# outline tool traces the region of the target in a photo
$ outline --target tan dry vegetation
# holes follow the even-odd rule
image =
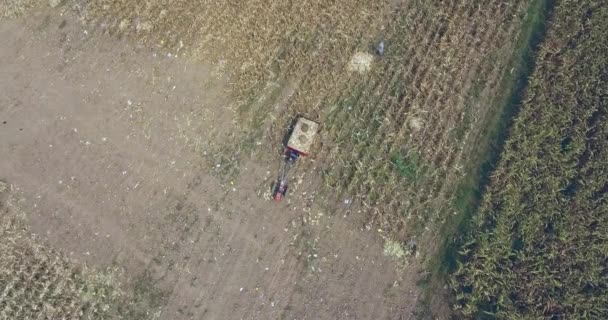
[[[133,35],[142,41],[163,47],[174,53],[185,51],[200,59],[217,63],[227,61],[232,67],[236,87],[241,94],[259,93],[250,90],[263,88],[267,82],[299,76],[306,70],[311,75],[328,70],[328,66],[349,60],[353,52],[353,45],[366,42],[361,39],[376,33],[380,26],[373,23],[380,21],[388,6],[387,2],[353,1],[342,0],[336,1],[308,0],[295,2],[259,0],[241,1],[189,0],[173,1],[169,4],[163,1],[91,0],[82,9],[86,20],[102,25],[108,32]]]
[[[35,0],[0,0],[0,18],[14,18],[19,16],[23,14],[28,10],[34,6],[38,2]]]

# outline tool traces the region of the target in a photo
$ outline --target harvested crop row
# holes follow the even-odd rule
[[[493,177],[467,240],[460,250],[461,262],[450,280],[456,295],[456,309],[468,319],[486,314],[499,318],[520,319],[560,318],[593,319],[608,319],[608,254],[608,196],[608,103],[606,99],[608,84],[608,57],[603,53],[608,44],[605,31],[608,27],[608,5],[600,1],[562,1],[557,7],[545,42],[538,56],[537,68],[530,80],[524,104],[516,120],[498,168]]]

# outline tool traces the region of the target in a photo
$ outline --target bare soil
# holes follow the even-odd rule
[[[382,241],[373,227],[366,227],[357,209],[334,204],[318,193],[315,165],[304,165],[308,172],[300,170],[288,202],[278,205],[264,197],[279,165],[279,156],[271,155],[265,160],[241,164],[239,180],[226,184],[212,175],[205,155],[233,129],[235,116],[226,106],[232,102],[228,82],[214,67],[195,63],[176,54],[148,48],[85,28],[72,18],[47,9],[30,14],[27,18],[0,21],[0,179],[8,182],[20,199],[32,230],[53,247],[61,249],[75,261],[99,268],[118,267],[124,271],[123,288],[145,299],[149,318],[166,319],[410,319],[418,298],[415,267],[403,267],[383,254]]]

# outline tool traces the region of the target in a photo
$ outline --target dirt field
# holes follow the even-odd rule
[[[307,172],[297,172],[301,179],[287,203],[277,205],[264,197],[280,163],[277,155],[268,156],[268,162],[242,164],[239,179],[226,186],[209,173],[207,151],[231,130],[235,115],[226,107],[230,102],[229,81],[213,68],[122,40],[85,28],[67,15],[62,17],[46,8],[20,19],[0,21],[0,142],[0,179],[8,183],[33,232],[41,236],[49,246],[60,249],[77,264],[85,263],[100,269],[117,267],[123,270],[123,289],[133,292],[149,305],[148,319],[411,319],[418,295],[414,282],[416,267],[400,268],[395,261],[383,255],[383,242],[374,228],[367,228],[348,207],[332,210],[314,194],[320,182]]]

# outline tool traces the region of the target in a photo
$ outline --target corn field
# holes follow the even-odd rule
[[[0,290],[0,319],[121,319],[116,309],[123,296],[117,288],[112,276],[101,273],[96,273],[76,267],[61,253],[41,245],[39,240],[29,234],[23,221],[12,214],[0,203]]]
[[[488,113],[495,112],[498,106],[490,106],[479,102],[496,91],[502,74],[507,65],[510,49],[518,34],[527,5],[525,1],[504,2],[495,1],[482,6],[473,2],[437,2],[423,5],[410,1],[394,11],[384,32],[388,50],[368,74],[351,76],[332,91],[340,94],[326,96],[321,104],[329,108],[323,121],[327,134],[332,138],[319,152],[327,155],[323,172],[327,185],[338,192],[350,195],[361,201],[374,218],[378,218],[383,229],[399,233],[414,226],[430,225],[429,221],[440,221],[455,184],[464,173],[461,168],[470,151],[469,145],[473,144],[484,126]],[[296,106],[296,110],[302,113],[312,101]]]
[[[520,113],[516,119],[497,170],[485,195],[467,240],[460,250],[460,262],[450,281],[456,297],[455,307],[464,318],[533,319],[608,319],[608,57],[605,50],[608,46],[608,5],[602,1],[559,1],[545,41],[539,52],[536,69],[531,78]]]
[[[239,163],[259,154],[267,158],[280,145],[289,123],[300,114],[320,123],[322,128],[312,159],[301,164],[303,170],[316,169],[322,178],[325,193],[359,201],[371,220],[397,240],[410,238],[448,219],[457,187],[489,121],[504,106],[492,104],[512,66],[513,53],[534,0],[489,1],[443,0],[300,0],[197,0],[68,0],[65,4],[97,32],[133,39],[172,56],[186,56],[213,65],[220,75],[229,79],[236,103],[227,107],[234,111],[238,129],[210,157],[231,175],[238,171]],[[608,5],[598,0],[579,1],[562,0],[557,7],[519,113],[500,161],[460,251],[459,267],[450,277],[450,287],[455,292],[455,309],[463,318],[533,319],[548,318],[608,319],[608,138],[607,91]],[[117,319],[118,294],[113,287],[75,268],[59,253],[39,245],[16,218],[3,214],[0,208],[0,319]],[[13,17],[32,7],[31,1],[6,0],[1,6],[0,17]],[[385,47],[381,55],[376,47],[381,41]]]

